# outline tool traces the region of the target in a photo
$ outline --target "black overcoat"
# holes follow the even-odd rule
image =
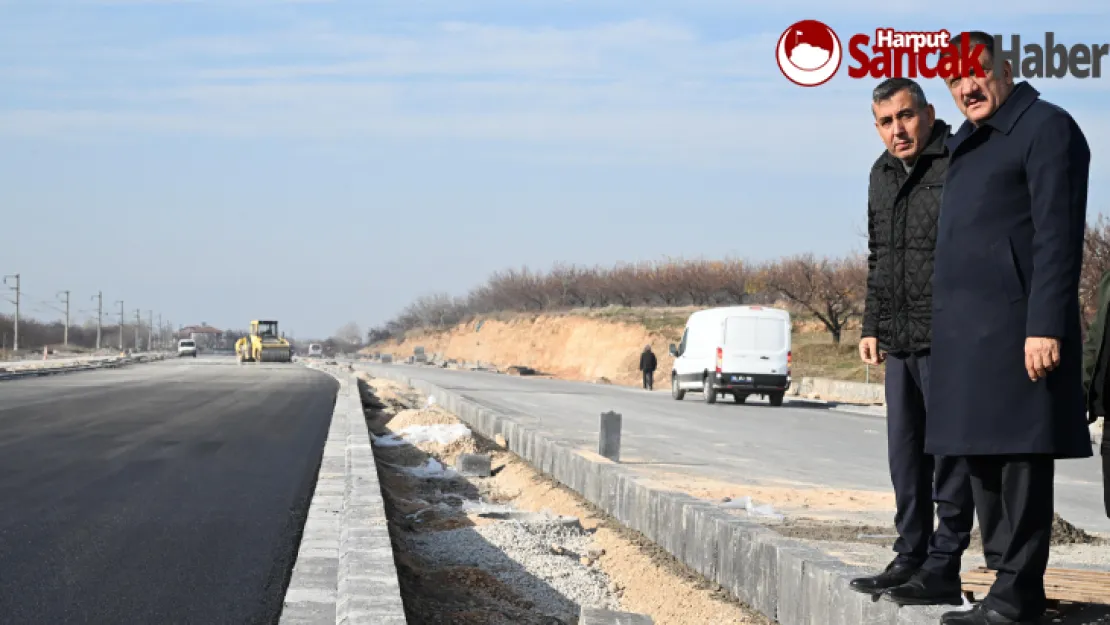
[[[1078,293],[1086,215],[1090,151],[1083,133],[1067,111],[1043,100],[1030,84],[1021,82],[996,112],[978,127],[966,121],[949,141],[950,159],[938,224],[933,291],[933,337],[925,452],[938,455],[1046,454],[1061,458],[1091,457],[1092,451],[1085,410],[1082,365],[1082,344]],[[1031,382],[1026,371],[1024,349],[1026,337],[1056,337],[1061,339],[1061,363],[1046,379]]]

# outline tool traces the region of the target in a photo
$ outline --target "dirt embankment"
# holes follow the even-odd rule
[[[606,380],[616,384],[640,384],[638,365],[643,346],[650,344],[659,362],[656,381],[663,380],[674,359],[667,351],[670,343],[677,343],[680,338],[670,338],[660,331],[653,331],[641,323],[573,315],[542,315],[534,317],[517,317],[504,320],[490,319],[463,324],[447,332],[413,334],[400,343],[379,344],[369,350],[391,354],[397,361],[413,355],[414,347],[423,346],[427,353],[462,362],[491,364],[503,369],[516,365],[530,367],[542,374],[566,379],[592,381]]]
[[[644,309],[618,309],[535,315],[503,315],[462,324],[444,332],[412,332],[404,340],[377,344],[363,351],[389,353],[397,361],[413,356],[415,346],[424,347],[426,354],[467,363],[480,363],[504,370],[511,366],[529,367],[544,375],[573,380],[639,386],[641,382],[638,365],[643,346],[650,344],[657,357],[656,388],[667,389],[669,372],[673,362],[667,346],[680,342],[686,319],[696,308]],[[844,380],[881,382],[881,368],[874,368],[868,373],[857,354],[858,327],[848,326],[840,345],[834,345],[831,336],[818,320],[796,317],[793,329],[793,371],[795,379],[805,376],[827,377]]]

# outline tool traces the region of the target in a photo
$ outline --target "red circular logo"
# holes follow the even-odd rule
[[[839,38],[833,30],[822,22],[815,20],[803,20],[793,24],[785,30],[779,38],[776,50],[776,59],[780,70],[787,79],[800,86],[809,87],[817,86],[826,83],[838,70],[842,60],[842,49]]]

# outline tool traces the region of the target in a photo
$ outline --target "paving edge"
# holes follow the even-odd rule
[[[354,374],[318,369],[333,375],[340,384],[336,399],[316,485],[284,602],[280,625],[403,625],[407,623],[378,474],[362,407],[357,380]]]
[[[372,374],[407,385],[432,397],[480,434],[492,440],[499,435],[504,438],[508,449],[548,476],[567,486],[627,527],[636,530],[707,579],[718,584],[736,598],[782,625],[854,625],[869,624],[934,625],[949,607],[902,607],[850,590],[849,579],[876,571],[848,564],[798,540],[782,536],[770,528],[727,513],[711,503],[681,493],[653,488],[621,465],[588,457],[566,443],[551,439],[518,420],[444,388],[387,367],[359,363]]]

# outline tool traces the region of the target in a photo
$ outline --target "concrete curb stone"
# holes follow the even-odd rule
[[[402,625],[407,623],[385,512],[384,502],[355,376],[329,372],[340,382],[321,465],[279,625]]]

